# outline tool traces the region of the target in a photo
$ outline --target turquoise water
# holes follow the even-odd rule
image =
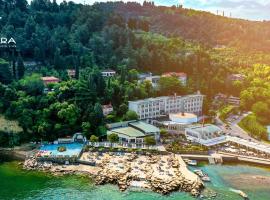
[[[51,152],[51,155],[56,156],[62,155],[63,156],[67,156],[65,155],[72,156],[78,156],[82,150],[83,146],[83,144],[77,143],[70,143],[68,144],[51,144],[45,145],[40,148],[41,151],[46,151]],[[66,151],[62,152],[60,152],[58,151],[58,147],[61,147],[64,146],[66,147]]]
[[[177,192],[168,196],[164,196],[148,191],[142,190],[137,188],[129,190],[125,192],[119,192],[118,188],[112,185],[98,186],[94,185],[89,178],[85,177],[72,176],[56,177],[51,176],[44,173],[36,172],[27,172],[18,167],[18,162],[8,162],[6,163],[0,164],[0,199],[3,200],[51,200],[60,200],[64,199],[75,200],[153,200],[190,200],[195,199],[186,193]],[[260,185],[255,183],[254,186],[250,187],[250,183],[254,182],[252,176],[262,176],[266,178],[270,178],[270,171],[266,169],[256,167],[240,165],[226,166],[220,166],[206,165],[201,167],[204,171],[208,173],[212,180],[212,183],[206,184],[208,189],[216,191],[218,194],[215,199],[220,200],[236,200],[241,199],[238,195],[230,191],[230,188],[241,189],[249,195],[250,199],[261,200],[270,200],[270,189],[269,185]],[[248,176],[251,180],[243,182],[239,185],[237,177],[243,177]]]

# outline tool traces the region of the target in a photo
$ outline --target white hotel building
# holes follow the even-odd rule
[[[193,113],[197,115],[201,115],[202,114],[203,102],[204,95],[198,94],[193,94],[195,95],[179,96],[166,96],[154,98],[145,99],[136,101],[129,101],[129,110],[135,111],[139,117],[139,119],[152,119],[167,115],[171,113],[178,113],[180,112]]]

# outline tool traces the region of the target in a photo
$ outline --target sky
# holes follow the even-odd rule
[[[225,16],[231,16],[235,18],[240,18],[252,20],[270,20],[270,0],[154,0],[156,5],[165,5],[169,6],[171,5],[182,4],[186,8],[193,8],[193,9],[209,11],[216,14],[218,9],[220,16],[224,12]],[[101,1],[105,2],[108,0],[73,0],[74,2],[81,3],[92,4],[97,1],[101,2]],[[141,3],[145,0],[130,0],[132,1],[136,1]],[[58,0],[59,3],[63,0]],[[124,0],[122,1],[128,1]]]

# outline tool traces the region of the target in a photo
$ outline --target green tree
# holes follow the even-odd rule
[[[128,21],[128,27],[131,29],[136,29],[137,27],[137,20],[133,18],[130,18]]]
[[[58,111],[57,115],[59,118],[60,119],[64,120],[65,123],[67,123],[72,126],[73,125],[75,125],[78,119],[78,111],[77,107],[73,104],[69,104],[66,102],[62,102],[64,103],[56,103],[55,107],[59,110]]]
[[[126,112],[127,114],[128,108],[128,106],[124,103],[122,103],[119,107],[119,108],[117,112],[118,116],[123,116]]]
[[[116,143],[119,142],[119,138],[117,134],[113,133],[107,136],[108,141],[112,143]]]
[[[144,143],[147,145],[156,145],[156,141],[154,137],[152,136],[148,136],[144,138]]]
[[[27,6],[28,4],[27,0],[15,0],[15,4],[16,8],[20,9],[22,11],[26,11],[27,10]]]
[[[90,140],[90,142],[98,142],[99,140],[99,138],[97,136],[93,135],[91,135]]]
[[[252,107],[252,112],[257,116],[258,120],[264,124],[268,123],[269,121],[270,123],[269,118],[270,113],[269,111],[269,107],[267,103],[262,102],[259,102],[255,103]]]
[[[135,69],[131,69],[130,71],[129,69],[128,76],[128,81],[131,82],[139,80],[138,79],[139,74],[137,70]]]
[[[9,67],[9,63],[4,60],[0,58],[0,82],[6,84],[10,83],[12,80],[12,75]]]
[[[174,77],[161,77],[159,81],[159,91],[161,95],[172,95],[176,93],[176,94],[180,95],[185,93],[185,90],[178,78]]]
[[[127,121],[134,120],[138,120],[138,116],[136,112],[130,110],[128,111],[127,112],[124,116],[123,119]]]
[[[24,78],[23,77],[25,72],[25,68],[24,65],[23,60],[20,54],[19,55],[17,65],[18,79]]]
[[[91,126],[90,122],[82,122],[82,126],[80,127],[82,127],[82,131],[85,136],[88,136],[89,135],[91,130]]]
[[[35,96],[37,95],[41,95],[42,94],[44,89],[44,85],[39,74],[34,74],[25,77],[19,81],[20,86],[27,92],[27,94]]]
[[[160,130],[160,135],[163,137],[167,137],[169,134],[167,130],[163,129]]]
[[[55,69],[60,70],[64,68],[64,61],[62,57],[60,51],[62,51],[58,48],[57,48],[54,55],[54,65]]]
[[[104,118],[103,111],[102,107],[100,103],[96,103],[94,107],[94,111],[95,121],[97,125],[99,125],[103,123]]]

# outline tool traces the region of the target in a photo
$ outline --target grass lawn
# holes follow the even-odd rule
[[[267,136],[267,131],[266,127],[259,123],[257,120],[256,116],[254,114],[250,114],[241,120],[238,124],[241,128],[247,132],[250,136],[255,138],[257,139],[259,138],[266,142],[270,142],[266,140]],[[258,134],[259,133],[261,134]],[[262,136],[263,135],[265,136]]]
[[[4,116],[0,115],[0,132],[3,131],[1,132],[6,132],[19,133],[23,131],[23,130],[19,125],[17,121],[11,121],[4,118]]]

